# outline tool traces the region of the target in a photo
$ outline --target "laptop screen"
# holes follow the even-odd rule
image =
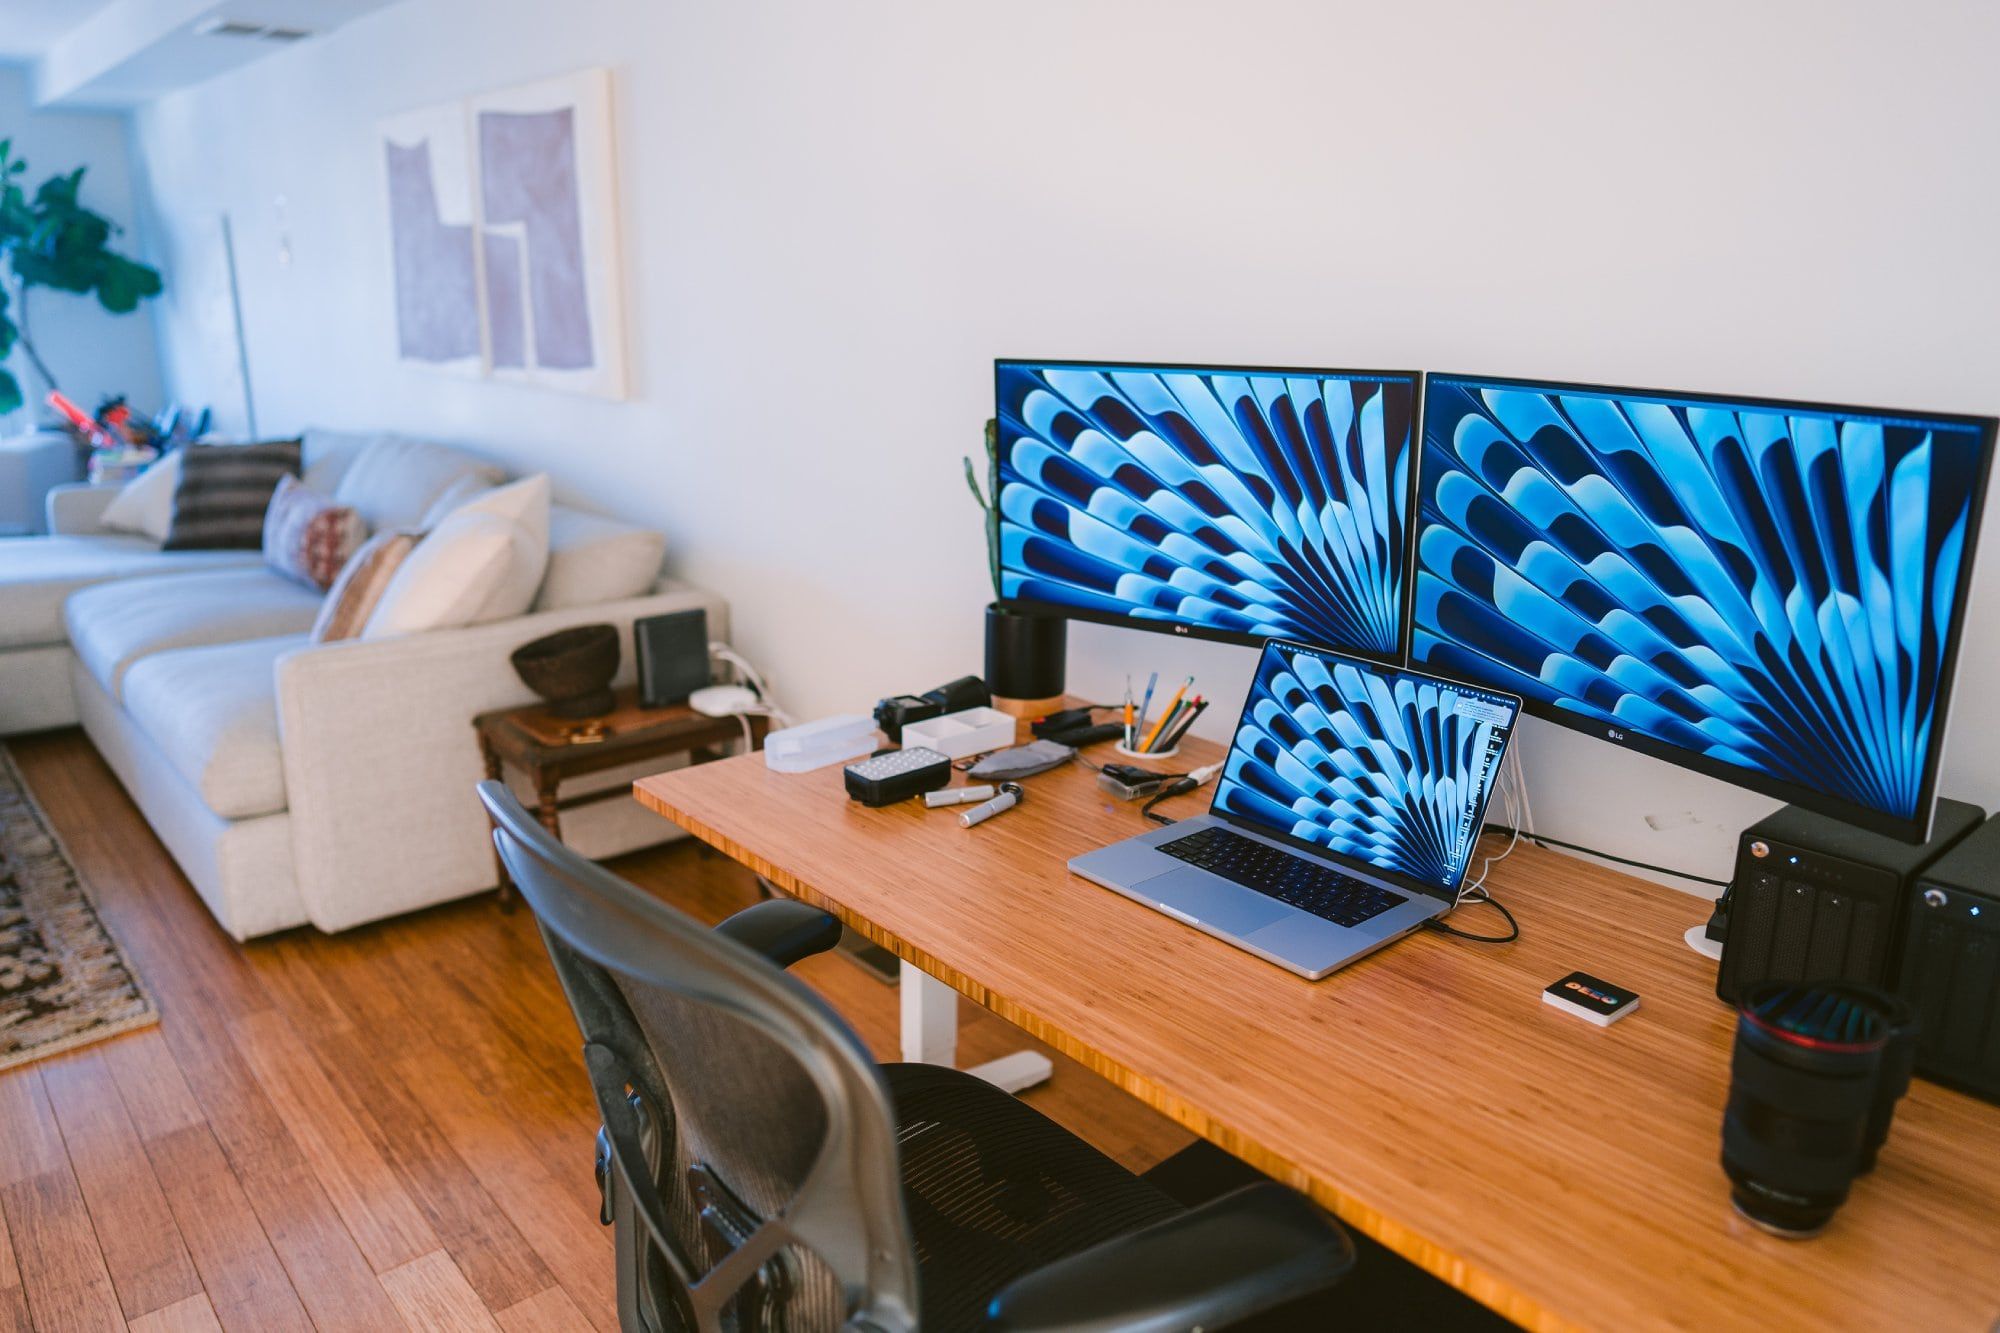
[[[1436,896],[1457,894],[1521,704],[1517,696],[1285,643],[1265,647],[1211,806],[1211,814],[1303,842]]]

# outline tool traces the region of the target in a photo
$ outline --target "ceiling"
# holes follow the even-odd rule
[[[0,60],[31,62],[41,57],[54,42],[110,4],[113,0],[0,0]]]
[[[29,66],[34,100],[40,106],[107,108],[135,106],[301,43],[320,39],[331,30],[395,0],[0,0],[0,59]]]

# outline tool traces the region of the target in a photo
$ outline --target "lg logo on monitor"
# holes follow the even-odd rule
[[[1606,736],[1609,740],[1623,742],[1626,738],[1625,733],[1615,728],[1607,728]]]

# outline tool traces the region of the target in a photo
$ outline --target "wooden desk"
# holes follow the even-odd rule
[[[839,767],[785,776],[746,756],[638,782],[641,802],[1120,1085],[1205,1138],[1310,1194],[1344,1220],[1518,1322],[1537,1328],[1991,1329],[2000,1303],[2000,1109],[1920,1080],[1902,1104],[1879,1165],[1818,1240],[1790,1243],[1761,1233],[1733,1213],[1718,1156],[1733,1016],[1712,994],[1714,965],[1689,951],[1680,935],[1706,909],[1701,900],[1525,845],[1493,870],[1492,888],[1521,921],[1517,945],[1474,945],[1422,932],[1312,984],[1066,872],[1066,858],[1141,830],[1136,806],[1112,800],[1079,765],[1029,779],[1024,806],[972,831],[913,802],[872,811],[844,798]],[[1579,967],[1641,992],[1644,1008],[1614,1028],[1600,1030],[1541,1003],[1542,987]],[[1191,766],[1219,757],[1212,743],[1189,741],[1181,760]],[[1181,815],[1205,809],[1208,789],[1162,807]]]

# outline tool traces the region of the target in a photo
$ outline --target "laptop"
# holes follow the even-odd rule
[[[1071,859],[1071,871],[1310,979],[1317,979],[1449,912],[1456,902],[1523,701],[1517,696],[1290,643],[1266,644],[1208,812]]]

